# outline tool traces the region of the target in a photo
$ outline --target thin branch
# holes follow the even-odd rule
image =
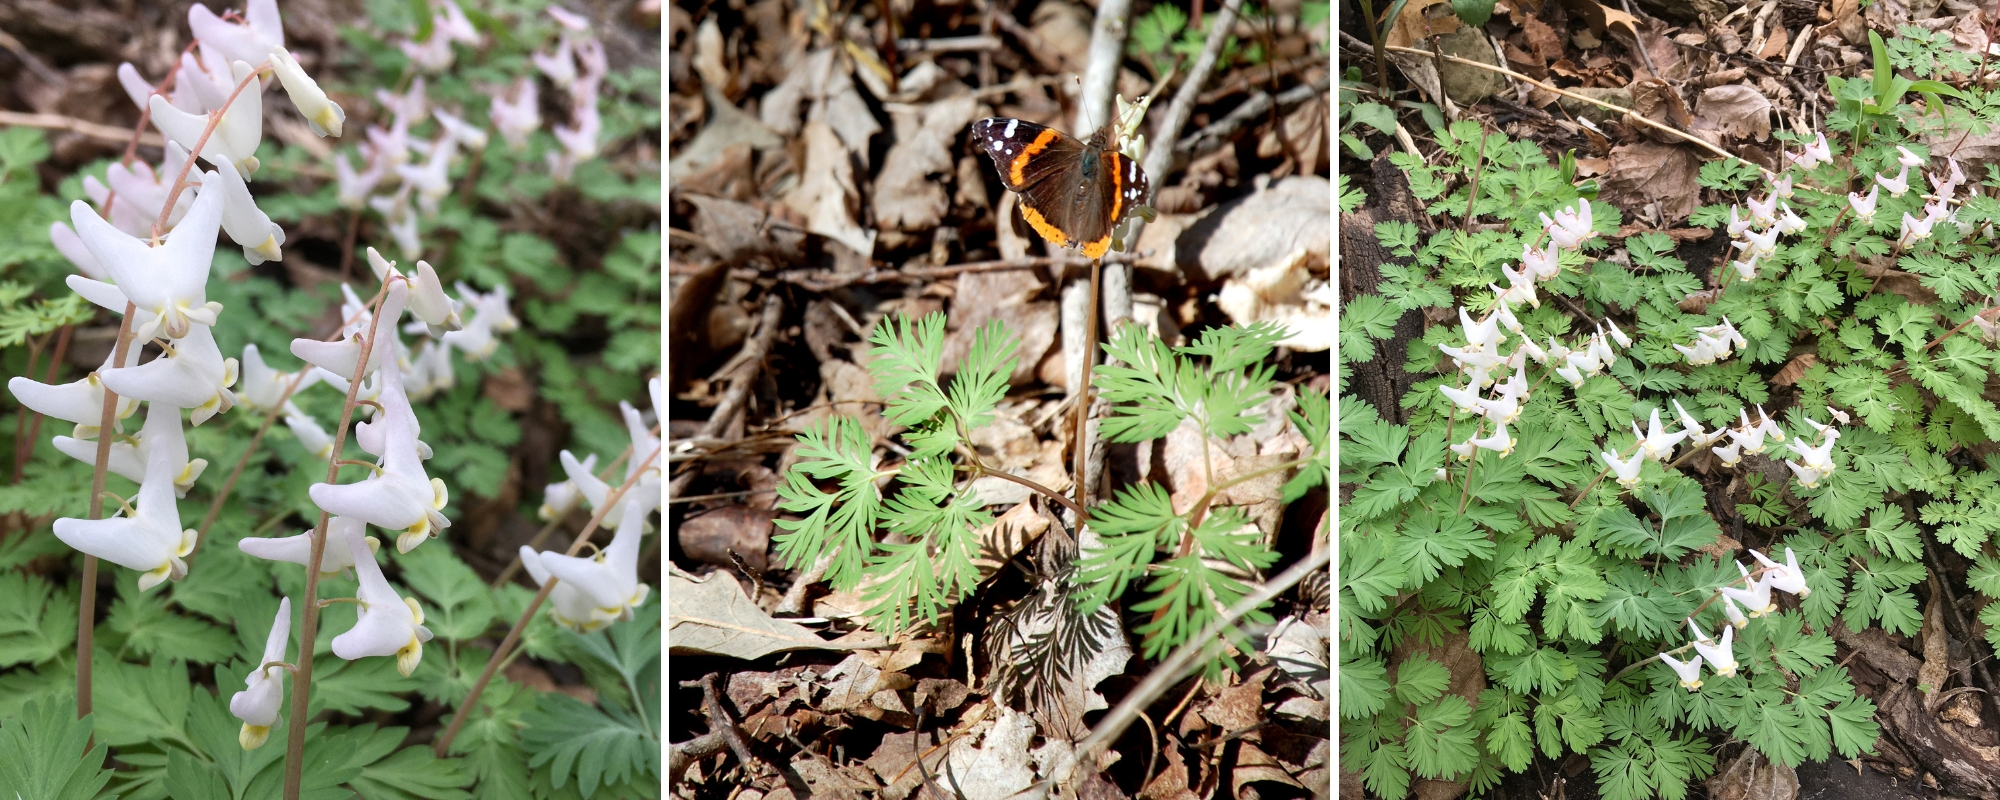
[[[61,115],[28,113],[0,110],[0,127],[22,127],[73,132],[94,139],[115,144],[124,144],[130,139],[136,139],[141,144],[153,147],[163,147],[163,142],[158,134],[145,134],[135,137],[125,129]]]
[[[95,555],[85,554],[78,613],[76,684],[78,717],[82,718],[92,712],[92,666],[94,647],[94,621],[98,560]],[[119,396],[100,381],[103,399],[93,473],[89,520],[103,519],[103,499]],[[132,321],[136,313],[136,306],[128,300],[122,317],[112,362],[114,368],[124,366],[132,343]]]

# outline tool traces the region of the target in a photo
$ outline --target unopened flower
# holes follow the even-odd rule
[[[1750,554],[1766,568],[1766,575],[1771,577],[1770,582],[1771,588],[1794,594],[1802,599],[1810,595],[1810,589],[1806,585],[1803,572],[1799,567],[1798,561],[1792,548],[1787,547],[1785,551],[1786,562],[1781,565],[1774,562],[1756,550],[1749,550]]]
[[[1682,662],[1665,652],[1661,652],[1658,657],[1671,668],[1677,676],[1681,685],[1689,691],[1699,690],[1703,682],[1700,678],[1700,668],[1702,664],[1702,657],[1698,654],[1686,662]]]
[[[313,502],[328,513],[352,517],[388,530],[399,531],[397,549],[406,553],[451,524],[441,512],[449,500],[444,482],[425,475],[416,437],[416,419],[403,388],[399,370],[392,366],[383,370],[385,383],[380,402],[383,408],[382,463],[370,477],[352,484],[314,483],[308,490]]]
[[[432,634],[423,624],[423,612],[413,599],[399,596],[386,580],[371,554],[358,538],[350,538],[347,543],[359,580],[358,597],[362,609],[354,627],[332,639],[332,648],[336,656],[350,661],[366,657],[395,655],[398,672],[407,678],[421,662],[423,644],[432,638]]]
[[[381,547],[376,539],[365,535],[365,523],[361,520],[333,515],[328,521],[328,539],[319,565],[322,576],[336,575],[356,564],[349,540],[358,540],[362,546],[362,551],[371,555]],[[309,529],[296,536],[270,538],[246,537],[238,542],[239,549],[245,553],[261,559],[305,565],[309,562],[313,531]]]
[[[1725,595],[1722,599],[1725,615],[1732,625],[1738,629],[1746,628],[1748,619],[1736,602]]]
[[[184,557],[192,551],[196,538],[195,530],[181,528],[174,486],[175,477],[185,468],[176,462],[170,447],[157,447],[150,450],[143,482],[129,515],[95,520],[61,518],[54,522],[54,534],[71,548],[142,573],[137,584],[142,592],[166,580],[177,580],[188,574]],[[149,420],[156,415],[174,416],[173,424],[178,429],[178,409],[157,404],[149,410]]]
[[[223,112],[221,121],[209,136],[198,155],[212,161],[218,158],[228,159],[243,175],[253,174],[259,166],[255,153],[262,140],[262,93],[253,86],[236,93],[236,99]],[[165,97],[154,95],[150,101],[151,119],[164,135],[193,152],[208,124],[208,116],[191,114],[172,106]],[[239,83],[248,80],[254,68],[239,59],[231,67],[232,78]]]
[[[314,134],[323,137],[340,137],[345,120],[345,109],[332,101],[312,78],[305,73],[295,58],[282,47],[275,47],[269,52],[274,70],[294,105],[301,114]]]
[[[1694,646],[1699,654],[1706,659],[1716,674],[1726,677],[1734,676],[1738,665],[1732,654],[1733,627],[1725,627],[1721,634],[1719,643],[1712,641],[1689,619],[1688,624],[1695,637]]]
[[[281,245],[286,241],[283,228],[275,223],[256,204],[241,176],[227,160],[210,160],[217,170],[205,174],[202,186],[203,193],[213,191],[222,195],[224,204],[222,228],[242,249],[246,261],[253,266],[269,261],[282,261]]]
[[[229,702],[230,713],[243,721],[238,743],[244,750],[253,750],[265,743],[272,727],[278,719],[283,699],[283,680],[285,669],[279,662],[283,662],[290,637],[290,605],[288,597],[282,598],[261,658],[245,679],[246,689],[233,694]]]
[[[1619,484],[1628,489],[1633,487],[1639,480],[1642,467],[1646,459],[1643,447],[1627,458],[1621,459],[1609,451],[1600,451],[1599,456],[1614,473]]]
[[[625,500],[621,521],[610,544],[594,558],[578,558],[554,552],[542,552],[538,558],[524,545],[522,556],[524,566],[530,566],[531,577],[544,586],[551,577],[560,582],[551,591],[551,599],[566,586],[572,588],[568,598],[554,602],[553,615],[557,622],[580,632],[590,632],[613,622],[632,619],[632,609],[644,603],[651,588],[637,579],[637,566],[642,529],[649,509],[642,493],[634,492]]]

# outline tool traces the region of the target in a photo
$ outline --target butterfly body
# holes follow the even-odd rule
[[[1113,228],[1136,206],[1146,200],[1149,184],[1140,167],[1112,146],[1113,127],[1107,123],[1087,140],[1079,140],[1052,128],[1012,118],[990,118],[973,123],[972,131],[976,142],[993,161],[1006,187],[1020,195],[1022,216],[1036,232],[1058,247],[1080,249],[1087,258],[1101,258],[1110,248]]]

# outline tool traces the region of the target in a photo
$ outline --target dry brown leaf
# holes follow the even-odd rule
[[[859,224],[855,218],[859,197],[851,154],[833,128],[826,121],[814,120],[805,125],[806,163],[803,178],[795,189],[784,197],[784,201],[808,220],[808,230],[838,242],[864,258],[873,255],[876,232]]]
[[[1729,135],[1763,141],[1768,138],[1771,130],[1771,114],[1773,107],[1771,101],[1755,88],[1739,84],[1710,87],[1701,92],[1696,111],[1710,127]]]
[[[1648,141],[1615,147],[1611,153],[1612,169],[1601,181],[1601,198],[1625,209],[1637,209],[1657,201],[1663,222],[1670,225],[1686,218],[1694,209],[1699,191],[1697,180],[1700,160],[1685,147]]]
[[[1926,710],[1935,710],[1942,695],[1944,684],[1950,677],[1950,641],[1944,626],[1941,593],[1934,593],[1925,611],[1920,632],[1923,654],[1923,661],[1917,672],[1917,689],[1923,698],[1923,704]]]
[[[732,567],[731,552],[742,559],[745,564],[760,571],[766,568],[766,555],[773,526],[772,511],[741,505],[729,505],[692,516],[673,529],[676,539],[689,557],[698,561],[723,567]]]
[[[1639,115],[1673,128],[1685,130],[1691,125],[1693,120],[1677,88],[1664,81],[1653,79],[1634,81],[1630,88],[1634,98],[1633,111]],[[1670,141],[1680,141],[1661,132],[1648,129],[1649,134]]]
[[[1789,386],[1794,385],[1807,369],[1819,362],[1817,355],[1813,353],[1802,353],[1789,361],[1771,380],[1774,385]]]
[[[1787,29],[1778,25],[1767,37],[1765,41],[1755,54],[1757,58],[1768,60],[1782,60],[1785,55],[1790,37]]]
[[[1264,721],[1263,706],[1264,686],[1271,673],[1270,667],[1257,671],[1237,684],[1223,689],[1207,704],[1199,712],[1203,718],[1226,734],[1244,731]]]
[[[1386,45],[1404,47],[1414,47],[1430,36],[1449,34],[1460,29],[1462,24],[1455,15],[1448,13],[1441,15],[1425,13],[1431,7],[1446,4],[1446,0],[1409,0],[1385,38]]]
[[[876,223],[888,230],[919,231],[933,229],[941,220],[950,202],[942,180],[953,168],[952,147],[963,130],[979,112],[979,103],[970,93],[929,104],[921,110],[897,114],[897,143],[891,147],[872,189]]]
[[[1169,733],[1161,747],[1163,767],[1141,790],[1139,797],[1145,800],[1199,800],[1200,796],[1189,789],[1190,773],[1181,754],[1182,744],[1177,737]]]
[[[1790,767],[1773,763],[1752,747],[1745,747],[1737,759],[1721,772],[1707,781],[1708,794],[1714,800],[1793,800],[1798,797],[1800,785],[1796,772]]]

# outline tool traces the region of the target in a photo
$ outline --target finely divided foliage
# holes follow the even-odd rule
[[[795,569],[828,557],[827,578],[837,590],[860,588],[872,626],[888,634],[936,621],[983,579],[972,561],[981,548],[980,531],[995,520],[969,484],[988,471],[970,442],[971,431],[990,421],[1013,369],[1015,343],[1001,322],[983,325],[948,384],[940,376],[945,316],[935,313],[915,321],[900,316],[885,318],[871,337],[876,394],[886,399],[885,417],[904,426],[908,453],[899,465],[880,464],[860,423],[839,415],[800,434],[799,459],[779,487],[782,508],[803,518],[778,520],[777,551]],[[1067,574],[1085,617],[1135,586],[1144,594],[1130,609],[1153,617],[1139,628],[1147,657],[1156,658],[1186,642],[1252,588],[1237,576],[1270,568],[1278,556],[1240,507],[1210,505],[1225,488],[1257,476],[1253,473],[1217,480],[1201,500],[1179,511],[1165,488],[1149,483],[1129,486],[1089,510],[1088,524],[1098,540]],[[1135,442],[1161,438],[1190,420],[1198,434],[1220,438],[1246,433],[1265,419],[1258,409],[1277,389],[1268,359],[1284,332],[1273,324],[1206,330],[1194,343],[1173,349],[1132,324],[1119,329],[1103,348],[1111,362],[1097,369],[1092,382],[1113,405],[1101,428],[1111,441]],[[1312,452],[1277,469],[1299,470],[1281,490],[1288,502],[1322,482],[1326,473],[1330,404],[1325,394],[1305,391],[1288,420],[1312,447]],[[1218,647],[1204,663],[1212,676],[1236,662]],[[1260,609],[1245,619],[1267,625],[1273,620]],[[875,541],[878,527],[899,541]],[[1228,635],[1248,647],[1242,631]]]
[[[2000,499],[1991,443],[2000,437],[2000,410],[1988,391],[2000,329],[2000,263],[1994,241],[2000,171],[1981,184],[1938,143],[1991,120],[1989,95],[1897,76],[1893,67],[1946,70],[1935,36],[1915,35],[1891,48],[1877,40],[1873,80],[1827,79],[1839,103],[1821,132],[1775,132],[1786,151],[1778,173],[1730,160],[1705,165],[1700,182],[1724,202],[1699,208],[1690,220],[1732,244],[1719,263],[1688,265],[1672,238],[1653,232],[1622,237],[1618,210],[1579,195],[1571,157],[1552,163],[1535,148],[1464,121],[1433,131],[1442,150],[1431,162],[1392,152],[1437,231],[1385,220],[1374,231],[1392,263],[1379,264],[1380,290],[1350,299],[1342,310],[1340,636],[1342,764],[1381,797],[1406,797],[1417,778],[1465,779],[1477,793],[1539,759],[1586,756],[1607,799],[1686,798],[1689,784],[1715,771],[1714,747],[1744,741],[1787,765],[1871,752],[1878,733],[1874,707],[1834,658],[1833,626],[1917,636],[1924,626],[1920,601],[1957,576],[1938,573],[1937,552],[1955,552],[1972,566],[1964,581],[1985,598],[2000,596],[2000,526],[1989,512]],[[1185,398],[1211,384],[1183,380],[1163,349],[1120,343],[1128,382],[1168,401],[1133,400],[1123,430],[1164,431]],[[1179,536],[1155,495],[1128,492],[1107,519],[1123,535]],[[1357,363],[1397,364],[1417,381],[1399,398],[1353,380]],[[1100,570],[1142,562],[1148,553],[1131,542],[1097,555]],[[2000,603],[1982,604],[1989,642],[2000,645]],[[1399,340],[1397,323],[1421,316],[1437,323]],[[1343,207],[1366,202],[1343,184]],[[1930,115],[1904,104],[1923,95]]]

